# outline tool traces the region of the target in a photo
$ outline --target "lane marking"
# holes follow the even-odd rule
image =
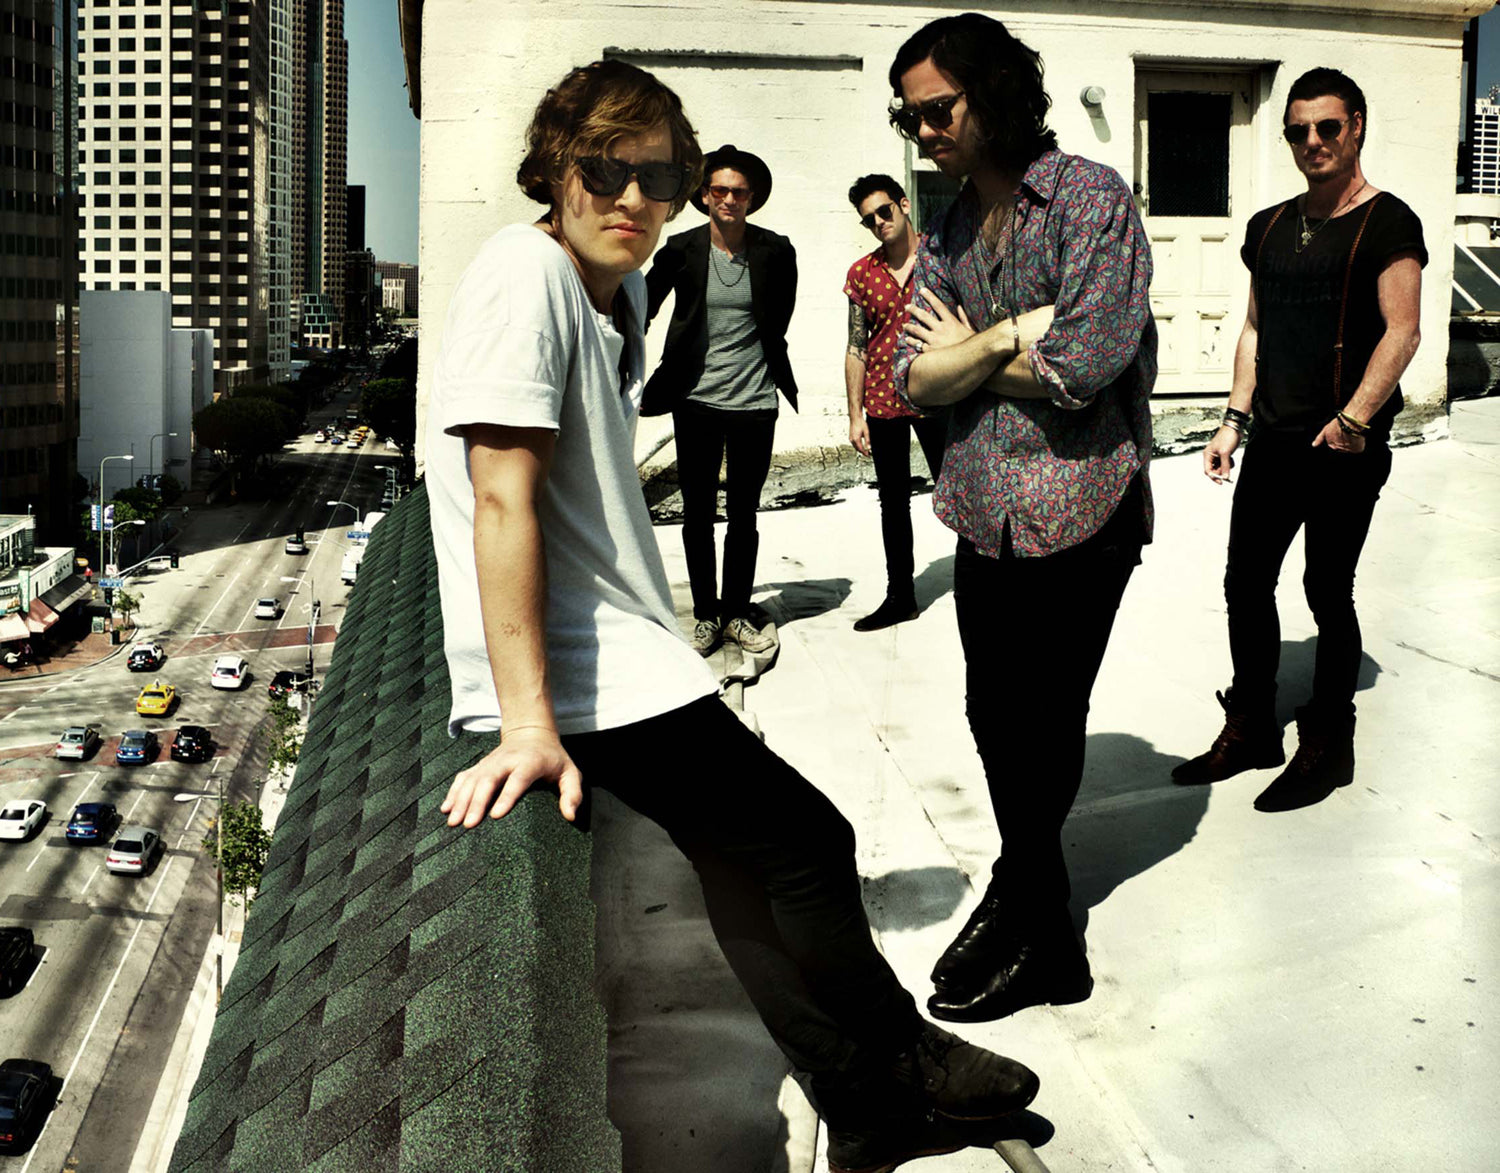
[[[201,634],[214,613],[222,603],[243,573],[242,571],[236,574],[214,605],[206,615],[195,632],[193,638]]]
[[[102,865],[96,865],[95,869],[86,882],[80,892],[80,896],[85,896],[89,887],[102,869]]]
[[[146,791],[142,790],[135,801],[132,805],[129,812],[124,817],[123,822],[128,822],[133,815],[135,810],[146,795]]]

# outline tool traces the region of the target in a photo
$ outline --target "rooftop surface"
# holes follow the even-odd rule
[[[1203,478],[1197,456],[1156,461],[1157,536],[1129,587],[1094,695],[1085,783],[1064,835],[1097,988],[1083,1005],[1029,1010],[961,1033],[1031,1064],[1043,1081],[1034,1109],[1054,1131],[1038,1151],[1052,1172],[1431,1169],[1478,1173],[1500,1168],[1500,1136],[1487,1124],[1500,1091],[1494,988],[1500,980],[1500,813],[1493,754],[1500,700],[1500,399],[1453,405],[1453,439],[1399,450],[1365,549],[1356,590],[1365,640],[1355,783],[1312,809],[1268,816],[1250,805],[1275,771],[1254,772],[1206,789],[1173,787],[1170,768],[1207,747],[1222,719],[1213,694],[1229,680],[1221,585],[1231,494]],[[609,1141],[587,1131],[601,1018],[576,981],[587,941],[608,1028],[609,1104],[627,1169],[641,1173],[792,1173],[825,1168],[812,1120],[713,943],[692,871],[662,834],[617,804],[598,803],[592,841],[565,829],[544,796],[478,833],[447,833],[435,809],[449,778],[484,747],[448,742],[430,557],[419,496],[392,514],[371,546],[278,834],[266,885],[225,998],[173,1169],[609,1169]],[[952,537],[914,497],[920,619],[879,633],[856,634],[849,625],[879,602],[884,584],[876,496],[863,487],[826,506],[762,514],[758,600],[778,622],[777,665],[744,695],[769,743],[827,792],[857,828],[868,909],[883,950],[921,1002],[930,965],[977,900],[998,842],[968,728],[951,591]],[[1300,593],[1301,547],[1294,547],[1281,575],[1283,721],[1308,692],[1314,627]],[[505,1091],[541,1086],[577,1094],[548,1118],[552,1137],[581,1136],[554,1164],[525,1163],[541,1139],[506,1126]],[[519,940],[497,903],[576,883],[590,848],[595,919],[569,890],[571,915]],[[974,1150],[911,1164],[925,1173],[998,1173],[995,1154]],[[690,611],[678,531],[657,530],[685,626]],[[996,622],[1067,623],[1038,601],[996,607]],[[547,1052],[575,1057],[577,1071],[537,1075],[524,1058]],[[542,843],[536,858],[512,850],[519,835]]]

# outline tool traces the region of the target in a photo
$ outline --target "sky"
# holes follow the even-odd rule
[[[412,113],[407,94],[399,30],[397,0],[355,0],[345,5],[345,35],[348,46],[348,184],[366,186],[366,247],[373,250],[378,261],[418,262],[418,230],[419,122]]]
[[[1500,83],[1500,9],[1493,9],[1479,17],[1479,37],[1477,70],[1477,95],[1482,96],[1487,94],[1490,87]]]

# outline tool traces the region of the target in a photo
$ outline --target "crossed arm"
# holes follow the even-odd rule
[[[959,402],[981,387],[1004,397],[1032,399],[1051,398],[1049,390],[1037,381],[1026,353],[1050,329],[1054,314],[1052,306],[1041,307],[1018,316],[1013,327],[1009,317],[982,331],[974,332],[961,305],[952,310],[925,289],[918,289],[906,330],[908,336],[921,344],[921,352],[908,369],[907,396],[920,406],[937,406]]]
[[[551,464],[556,438],[552,430],[471,424],[465,431],[474,495],[474,547],[485,641],[503,721],[501,744],[474,766],[457,774],[440,808],[452,826],[476,827],[487,813],[496,820],[508,813],[527,790],[537,783],[558,785],[562,815],[572,821],[582,800],[581,775],[561,743],[552,706],[545,647],[547,581],[544,540],[536,507]]]

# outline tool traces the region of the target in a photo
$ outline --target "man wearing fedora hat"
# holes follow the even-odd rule
[[[784,340],[795,302],[797,275],[795,250],[788,238],[746,222],[769,199],[773,176],[761,158],[728,143],[705,156],[705,182],[692,201],[708,218],[708,224],[670,238],[657,254],[647,275],[648,319],[655,317],[669,292],[676,295],[662,360],[645,388],[642,414],[673,413],[679,484],[683,502],[683,540],[694,609],[693,647],[706,657],[726,639],[753,653],[767,650],[773,642],[748,618],[758,544],[755,513],[769,468],[780,392],[795,411],[797,391]],[[722,596],[718,588],[714,532],[720,465],[726,461],[726,526]]]

